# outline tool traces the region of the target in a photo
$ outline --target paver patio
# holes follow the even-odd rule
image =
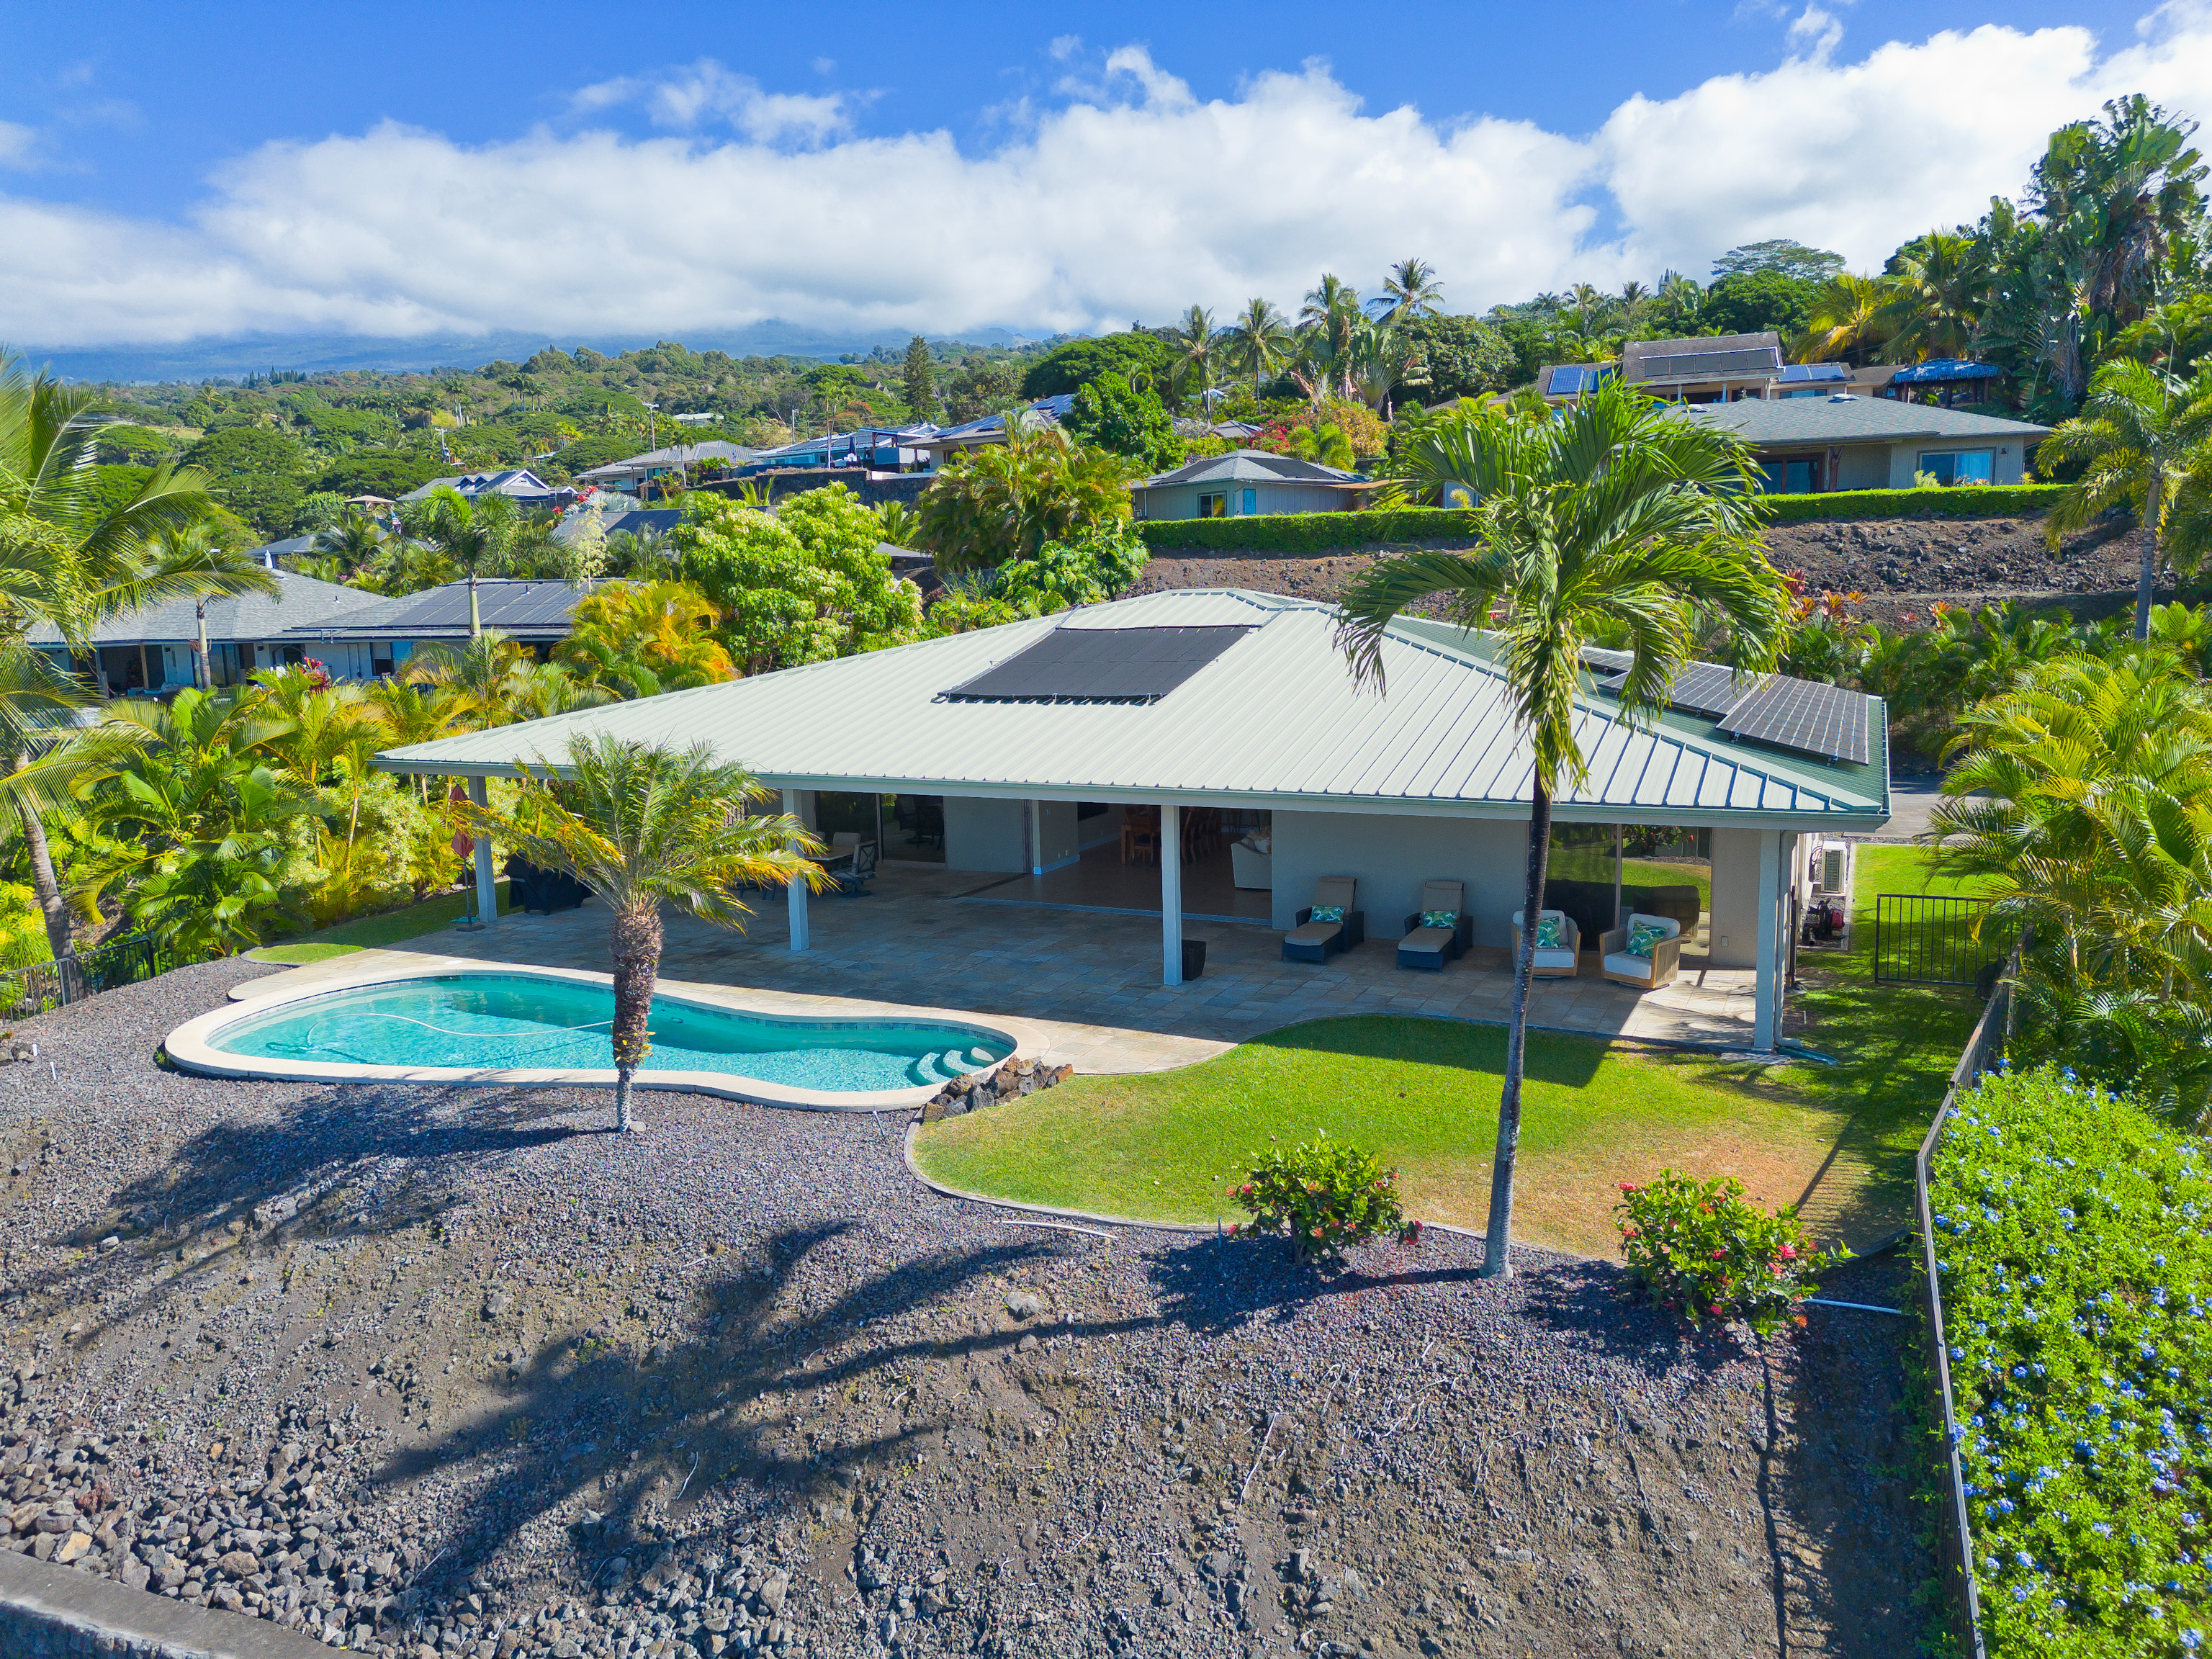
[[[1479,949],[1437,975],[1396,969],[1393,933],[1318,964],[1283,963],[1272,927],[1188,921],[1185,936],[1208,943],[1204,976],[1176,988],[1161,985],[1158,916],[998,900],[975,892],[990,877],[908,866],[886,869],[866,897],[815,896],[811,902],[811,950],[790,951],[783,896],[765,895],[744,935],[672,915],[661,970],[665,981],[740,987],[793,999],[851,1000],[1002,1014],[1057,1026],[1051,1056],[1091,1072],[1148,1071],[1194,1061],[1264,1031],[1300,1020],[1335,1014],[1386,1013],[1504,1022],[1512,991],[1505,951]],[[1752,972],[1686,967],[1676,984],[1643,995],[1594,976],[1594,958],[1585,957],[1586,977],[1537,982],[1532,1022],[1548,1030],[1735,1048],[1750,1043],[1753,996]],[[392,947],[395,953],[606,971],[608,914],[596,902],[551,916],[507,915],[489,931],[451,930]],[[358,958],[343,958],[330,968],[358,969]]]

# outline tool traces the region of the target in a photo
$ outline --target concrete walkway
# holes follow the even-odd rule
[[[1278,935],[1258,927],[1191,921],[1185,933],[1209,945],[1204,976],[1173,990],[1160,984],[1158,921],[1152,917],[960,899],[978,884],[974,873],[910,869],[887,871],[866,898],[813,897],[809,951],[789,951],[782,896],[768,896],[745,935],[671,916],[661,973],[670,983],[738,987],[790,1000],[793,1009],[852,1014],[851,1001],[1020,1018],[1049,1030],[1049,1057],[1091,1073],[1144,1072],[1185,1065],[1284,1024],[1328,1016],[1374,1013],[1457,1018],[1502,1023],[1509,1014],[1511,984],[1504,951],[1479,950],[1437,975],[1396,969],[1394,933],[1317,965],[1281,962]],[[1754,985],[1749,970],[1686,969],[1676,984],[1644,995],[1594,976],[1594,958],[1585,957],[1586,977],[1537,982],[1532,1024],[1595,1036],[1738,1047],[1751,1042]],[[550,917],[508,915],[484,932],[450,930],[392,948],[398,957],[454,957],[606,972],[608,915],[595,901]],[[330,963],[332,971],[364,965],[352,956]]]

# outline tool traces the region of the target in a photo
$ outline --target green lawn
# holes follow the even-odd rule
[[[1516,1198],[1517,1235],[1592,1254],[1612,1250],[1617,1184],[1671,1167],[1703,1176],[1735,1173],[1763,1204],[1799,1203],[1817,1233],[1863,1246],[1907,1223],[1911,1210],[1912,1158],[1980,1009],[1970,993],[1872,982],[1869,927],[1850,957],[1802,957],[1809,1042],[1841,1062],[1768,1067],[1695,1054],[1608,1048],[1599,1041],[1532,1032]],[[1065,1208],[1167,1220],[1207,1222],[1241,1218],[1222,1194],[1249,1152],[1327,1132],[1375,1150],[1399,1170],[1410,1214],[1476,1228],[1485,1224],[1504,1036],[1503,1028],[1449,1021],[1361,1016],[1289,1026],[1195,1066],[1152,1075],[1079,1077],[1056,1089],[923,1128],[916,1156],[930,1176],[956,1188]],[[1861,890],[1922,890],[1928,854],[1922,848],[1862,848]]]
[[[393,910],[359,917],[295,940],[263,946],[246,953],[249,960],[282,965],[299,965],[326,960],[360,950],[395,945],[450,928],[469,910],[471,895],[456,890]],[[510,907],[509,884],[503,880],[497,886],[501,914],[507,914]]]
[[[1694,885],[1698,890],[1700,909],[1710,912],[1711,906],[1711,877],[1708,866],[1698,863],[1641,860],[1625,856],[1621,861],[1620,878],[1623,887]]]

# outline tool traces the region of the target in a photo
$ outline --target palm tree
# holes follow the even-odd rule
[[[1287,358],[1293,341],[1290,325],[1270,301],[1258,297],[1249,300],[1235,322],[1227,329],[1224,344],[1229,359],[1239,373],[1249,373],[1256,402],[1263,379],[1276,371]]]
[[[1986,277],[1972,237],[1937,231],[1913,240],[1898,252],[1896,273],[1891,283],[1891,309],[1898,325],[1883,354],[1892,362],[1966,356],[1973,350]]]
[[[252,592],[273,595],[281,591],[273,573],[246,553],[223,545],[210,523],[204,520],[178,529],[161,530],[149,542],[152,568],[179,580],[192,580],[195,611],[195,686],[203,690],[213,689],[213,678],[207,624],[207,606],[210,598]]]
[[[2081,465],[2087,469],[2045,516],[2046,537],[2055,549],[2064,532],[2086,527],[2109,507],[2124,503],[2134,508],[2142,540],[2136,605],[2135,637],[2148,638],[2154,583],[2167,556],[2169,521],[2177,496],[2191,477],[2212,466],[2212,391],[2181,381],[2144,363],[2123,359],[2107,362],[2094,372],[2081,414],[2062,423],[2044,441],[2038,455],[2045,468]]]
[[[447,690],[486,727],[508,723],[514,718],[514,706],[535,663],[528,648],[495,629],[475,634],[461,647],[432,644],[412,653],[400,676],[409,684]]]
[[[428,540],[434,548],[465,573],[468,586],[471,639],[482,634],[478,588],[479,574],[494,565],[504,553],[513,509],[504,496],[487,495],[472,501],[451,486],[442,486],[432,493]],[[504,513],[492,503],[506,503]]]
[[[1299,314],[1299,329],[1304,356],[1316,373],[1310,389],[1316,401],[1340,393],[1351,366],[1356,331],[1364,316],[1358,292],[1334,275],[1324,273],[1316,289],[1307,293]]]
[[[335,560],[340,570],[349,575],[377,562],[383,553],[390,534],[380,523],[366,514],[356,511],[346,514],[338,523],[319,532],[311,544],[311,552],[319,556]]]
[[[1799,362],[1844,359],[1862,367],[1896,331],[1898,288],[1889,278],[1838,273],[1824,284],[1804,330],[1792,343],[1792,354]]]
[[[1619,701],[1626,719],[1653,719],[1703,623],[1722,629],[1736,667],[1762,670],[1775,659],[1787,635],[1788,592],[1760,549],[1758,477],[1748,449],[1735,435],[1688,422],[1642,395],[1612,384],[1547,418],[1524,419],[1462,404],[1417,422],[1404,447],[1407,484],[1423,492],[1455,487],[1473,495],[1480,516],[1477,546],[1466,552],[1424,552],[1380,560],[1355,580],[1341,601],[1339,636],[1356,678],[1385,690],[1383,646],[1390,623],[1407,608],[1436,599],[1462,628],[1496,628],[1496,653],[1533,765],[1526,887],[1497,1142],[1484,1273],[1508,1274],[1514,1171],[1520,1127],[1530,971],[1547,873],[1552,804],[1562,775],[1580,785],[1588,768],[1576,735],[1583,647],[1601,631],[1632,657]]]
[[[539,866],[568,872],[611,909],[615,1012],[611,1035],[617,1077],[617,1129],[630,1130],[632,1078],[649,1049],[647,1022],[663,941],[662,906],[671,904],[711,922],[737,927],[750,911],[738,896],[746,887],[827,884],[821,869],[804,855],[819,846],[799,821],[785,816],[745,815],[744,805],[767,793],[743,768],[718,763],[704,744],[684,750],[623,742],[603,734],[574,738],[564,767],[520,770],[523,788],[505,811],[461,807],[474,833],[488,835]]]
[[[1176,356],[1170,369],[1170,380],[1180,397],[1186,388],[1194,385],[1201,394],[1212,385],[1212,355],[1217,342],[1217,332],[1210,311],[1196,304],[1189,307],[1181,321],[1169,331],[1169,341]]]
[[[1419,258],[1407,258],[1394,264],[1382,283],[1382,295],[1369,303],[1381,322],[1395,323],[1414,317],[1436,314],[1442,301],[1443,287],[1431,266]]]

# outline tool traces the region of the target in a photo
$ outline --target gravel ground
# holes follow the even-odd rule
[[[1919,1553],[1903,1489],[1902,1320],[1827,1309],[1763,1353],[1728,1336],[1697,1340],[1626,1299],[1613,1267],[1537,1255],[1508,1284],[1479,1280],[1474,1245],[1432,1234],[1418,1251],[1374,1250],[1331,1277],[1301,1274],[1270,1246],[1129,1231],[1108,1238],[1015,1223],[921,1190],[899,1155],[903,1124],[645,1096],[642,1134],[615,1137],[603,1094],[236,1084],[187,1078],[155,1066],[159,1038],[258,969],[235,961],[184,970],[18,1027],[39,1058],[0,1070],[6,1355],[0,1454],[10,1547],[392,1656],[1054,1654],[1893,1655],[1913,1650]],[[1878,1261],[1847,1270],[1834,1295],[1895,1304],[1899,1269]]]
[[[2134,534],[2117,523],[2069,537],[2055,554],[2045,544],[2039,520],[2030,516],[1957,521],[1934,518],[1781,525],[1768,531],[1769,556],[1778,569],[1804,572],[1809,588],[1865,593],[1862,613],[1896,626],[1894,599],[1909,599],[1918,612],[1936,598],[1975,605],[2001,599],[2086,597],[2132,589],[2139,551]],[[1227,585],[1330,601],[1383,550],[1366,549],[1299,557],[1163,553],[1146,567],[1134,592]]]

